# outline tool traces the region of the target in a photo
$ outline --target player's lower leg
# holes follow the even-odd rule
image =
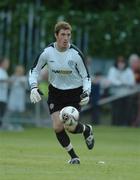
[[[75,152],[71,143],[69,137],[65,131],[64,128],[63,130],[59,132],[55,132],[56,134],[56,136],[59,142],[62,146],[63,147],[65,148],[69,155],[70,155],[71,159],[69,162],[71,164],[80,164],[80,160],[76,153]]]
[[[94,146],[95,139],[94,141],[92,126],[90,125],[86,125],[79,123],[78,123],[73,131],[70,131],[71,133],[76,134],[83,133],[85,140],[85,141],[87,145],[88,149],[92,149]]]

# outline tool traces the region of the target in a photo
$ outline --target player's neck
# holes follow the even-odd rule
[[[60,47],[56,41],[55,45],[56,49],[60,52],[64,52],[69,48],[69,44],[68,47]]]

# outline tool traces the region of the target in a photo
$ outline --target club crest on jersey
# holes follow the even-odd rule
[[[51,111],[54,107],[54,104],[52,102],[50,105],[50,106]]]
[[[69,66],[71,67],[75,66],[75,62],[73,60],[69,60],[68,63]]]

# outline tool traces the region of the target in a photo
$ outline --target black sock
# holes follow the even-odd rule
[[[62,131],[57,133],[56,131],[55,134],[56,132],[56,136],[59,142],[62,146],[63,147],[65,148],[71,157],[71,158],[75,158],[78,157],[74,151],[74,150],[70,142],[70,141],[69,137],[65,131],[66,130],[62,130]]]
[[[56,136],[59,142],[62,146],[62,147],[66,147],[70,144],[70,140],[69,137],[65,131],[66,130],[62,130],[62,131],[57,133],[56,131],[55,134],[56,132]]]
[[[73,158],[78,158],[78,157],[75,152],[73,148],[72,149],[68,151],[68,152],[72,159]]]

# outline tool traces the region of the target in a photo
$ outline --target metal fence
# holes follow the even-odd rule
[[[44,99],[39,103],[35,104],[31,104],[30,100],[29,99],[29,95],[27,92],[26,101],[26,108],[24,112],[13,111],[9,111],[8,107],[6,111],[6,112],[2,120],[4,127],[6,127],[10,125],[14,126],[19,125],[28,126],[45,127],[51,127],[52,125],[52,124],[48,108],[47,101],[48,100]]]
[[[29,96],[29,92],[27,90],[26,97],[26,107],[25,112],[21,113],[14,111],[16,112],[10,112],[7,108],[7,111],[3,119],[3,122],[6,124],[14,124],[14,125],[18,124],[22,124],[26,126],[31,125],[39,127],[51,127],[52,125],[51,118],[49,114],[49,111],[46,98],[43,98],[42,101],[36,104],[31,104]],[[105,124],[105,118],[104,117],[106,116],[104,110],[103,110],[105,106],[109,104],[109,105],[114,101],[128,96],[129,97],[134,95],[140,93],[140,86],[135,86],[134,88],[130,89],[130,90],[127,94],[123,94],[119,95],[118,96],[114,95],[104,98],[103,97],[100,101],[99,99],[100,113],[104,120],[104,122],[102,119],[101,122],[103,124]],[[82,120],[84,116],[84,120],[86,116],[86,115],[90,116],[90,113],[91,105],[87,105],[82,108]],[[109,111],[110,117],[108,118],[111,118],[111,110],[109,107]],[[16,100],[18,100],[17,98]],[[86,113],[87,112],[89,113]]]

